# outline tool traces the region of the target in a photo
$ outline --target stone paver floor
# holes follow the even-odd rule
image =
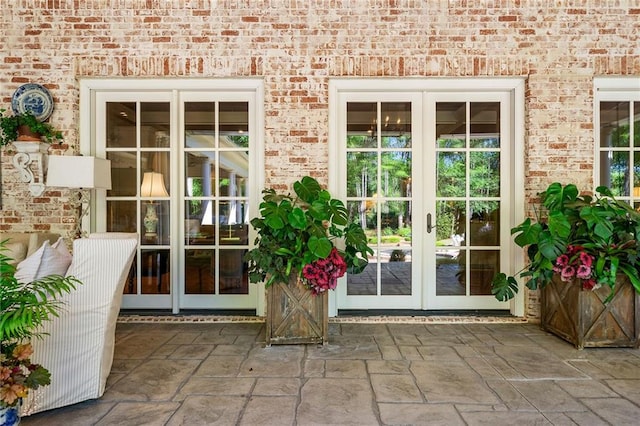
[[[330,323],[330,344],[323,346],[264,346],[264,328],[262,323],[122,323],[118,324],[115,360],[104,396],[99,399],[23,418],[22,426],[48,425],[331,425],[637,425],[640,421],[640,349],[586,349],[581,351],[532,324],[472,323],[468,324]]]

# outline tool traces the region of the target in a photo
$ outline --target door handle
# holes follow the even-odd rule
[[[428,213],[427,216],[427,232],[430,233],[431,233],[432,230],[436,228],[436,225],[432,225],[432,217],[431,213]]]

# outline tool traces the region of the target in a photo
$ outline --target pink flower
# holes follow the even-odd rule
[[[563,267],[568,265],[569,263],[569,259],[568,255],[564,254],[558,257],[555,262],[558,267]]]
[[[592,272],[591,267],[583,264],[583,265],[578,266],[576,273],[576,277],[582,279],[586,279],[590,278]]]
[[[582,281],[582,285],[583,289],[588,290],[592,290],[595,286],[596,283],[594,279],[588,279]]]
[[[582,251],[579,256],[579,257],[581,264],[590,268],[592,265],[594,258],[586,252]]]
[[[337,287],[337,279],[343,276],[346,272],[347,267],[345,262],[338,250],[334,247],[326,258],[320,259],[305,266],[301,272],[306,281],[307,286],[311,289],[313,295],[318,295],[330,289],[332,290]]]
[[[569,265],[563,268],[561,272],[561,280],[565,282],[569,282],[570,281],[574,278],[575,274],[575,269],[573,266]]]

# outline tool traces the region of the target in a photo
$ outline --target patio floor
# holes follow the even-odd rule
[[[123,322],[118,324],[115,360],[104,396],[99,399],[23,418],[22,425],[245,425],[419,425],[574,425],[637,425],[640,418],[640,349],[587,349],[580,351],[557,337],[542,332],[536,324],[464,322],[440,324],[423,319],[408,323],[393,320],[365,323],[361,321],[330,322],[330,344],[323,346],[264,346],[264,325],[260,322],[194,322],[158,321],[151,323]]]

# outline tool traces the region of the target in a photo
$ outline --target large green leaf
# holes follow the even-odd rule
[[[512,236],[513,234],[520,233],[514,237],[514,241],[518,246],[523,247],[532,244],[536,243],[538,240],[538,236],[542,229],[542,226],[538,223],[532,223],[530,218],[526,218],[523,223],[516,227],[512,228],[511,232]]]
[[[301,208],[296,207],[286,216],[291,226],[296,229],[305,229],[307,226],[307,221],[306,216],[304,212]]]
[[[573,184],[569,184],[563,187],[559,182],[553,182],[541,195],[543,205],[550,210],[561,210],[566,203],[575,201],[579,194],[577,187]]]
[[[322,189],[319,183],[314,179],[308,176],[305,176],[299,181],[294,182],[293,186],[294,190],[298,197],[306,203],[310,204],[317,199],[319,193]]]
[[[548,227],[550,234],[556,237],[560,237],[564,239],[568,237],[571,233],[571,224],[564,213],[560,211],[554,211],[550,213],[548,219]]]
[[[260,206],[260,211],[264,219],[264,223],[272,229],[282,229],[287,222],[289,212],[292,210],[292,206],[289,200],[282,200],[279,204],[274,202],[263,202]]]
[[[307,245],[310,251],[315,257],[319,259],[323,259],[327,257],[330,253],[333,247],[332,243],[329,239],[325,237],[320,238],[313,236],[309,238]]]
[[[494,278],[492,282],[492,294],[500,301],[506,301],[514,297],[518,290],[518,285],[514,277],[508,277],[503,273],[498,273]]]

